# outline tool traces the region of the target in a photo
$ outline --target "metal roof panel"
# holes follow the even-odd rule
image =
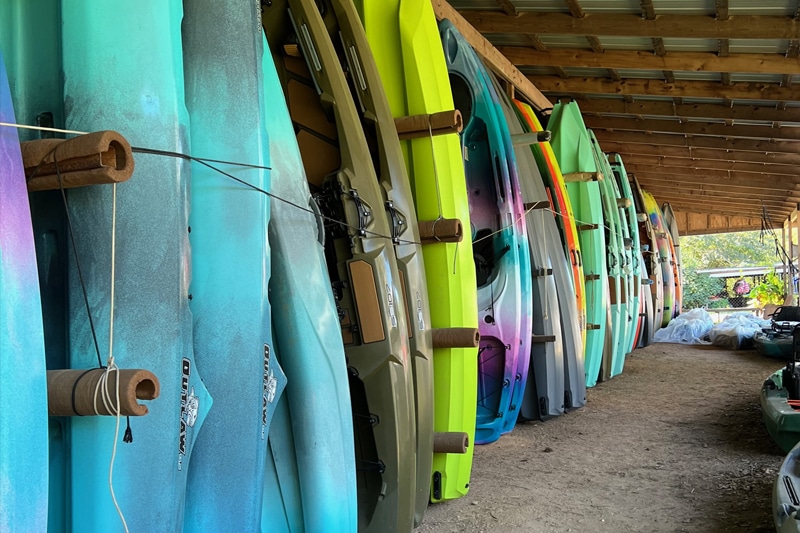
[[[666,14],[687,14],[700,15],[705,14],[713,16],[715,13],[715,4],[714,0],[658,0],[653,3],[657,15]]]
[[[742,15],[760,15],[783,16],[793,16],[798,8],[798,2],[795,0],[759,0],[756,2],[752,0],[729,0],[729,13],[731,16]]]
[[[717,52],[719,47],[718,39],[683,38],[664,38],[663,40],[665,48],[667,52]]]
[[[730,53],[738,53],[785,54],[788,48],[788,40],[780,39],[729,39],[729,49]]]

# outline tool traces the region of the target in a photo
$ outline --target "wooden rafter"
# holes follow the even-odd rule
[[[709,203],[716,207],[728,206],[734,208],[740,207],[743,204],[751,202],[755,199],[751,196],[725,192],[719,193],[710,191],[684,190],[677,191],[673,188],[667,186],[659,187],[652,185],[647,185],[646,190],[652,194],[661,197],[662,201],[670,201],[673,199],[678,199],[685,202]],[[759,207],[763,205],[770,209],[782,210],[787,209],[791,210],[797,203],[795,202],[775,200],[761,197],[756,199]]]
[[[543,109],[550,107],[550,103],[545,96],[486,39],[473,27],[445,0],[431,0],[434,11],[438,20],[447,19],[451,21],[488,65],[493,70],[501,77],[516,87],[516,90],[536,108]],[[511,20],[517,20],[518,17],[509,17],[503,13],[498,14]]]
[[[623,143],[606,140],[601,140],[602,150],[621,154],[625,162],[630,155],[649,155],[683,159],[740,162],[763,163],[774,165],[796,166],[800,167],[800,153],[795,154],[785,153],[768,153],[699,148],[679,146],[670,146],[650,144]]]
[[[584,114],[607,114],[654,115],[714,119],[748,120],[768,122],[778,121],[785,123],[800,123],[800,108],[788,108],[782,111],[776,107],[768,107],[744,105],[737,105],[727,106],[716,104],[686,104],[676,105],[672,102],[662,101],[637,100],[630,103],[621,100],[603,98],[577,100],[581,110]]]
[[[517,34],[529,32],[531,28],[536,28],[536,32],[557,35],[595,35],[672,38],[741,39],[800,39],[800,27],[789,17],[778,16],[740,15],[722,21],[705,15],[686,15],[662,14],[651,21],[633,13],[595,13],[579,18],[571,14],[552,12],[526,12],[511,20],[503,13],[487,11],[464,11],[464,18],[482,33],[506,33]]]
[[[669,201],[675,211],[689,212],[730,217],[734,212],[739,216],[753,218],[759,218],[761,214],[760,206],[754,206],[752,209],[748,208],[742,210],[738,210],[731,208],[717,208],[704,204],[699,205],[690,201],[683,201],[670,198],[665,198],[655,197],[658,202]],[[782,220],[790,214],[791,210],[768,210],[773,220],[778,219]],[[724,231],[731,231],[727,229]]]
[[[800,194],[796,191],[758,189],[760,190],[757,194],[752,187],[747,187],[732,185],[692,181],[688,179],[676,180],[665,180],[661,175],[641,175],[637,174],[641,185],[644,187],[665,187],[672,188],[674,191],[681,190],[713,191],[751,198],[758,197],[770,198],[784,200],[790,197],[796,199],[800,198]]]
[[[571,48],[550,48],[546,53],[525,47],[511,46],[502,46],[497,49],[518,67],[535,66],[556,66],[566,67],[640,69],[703,72],[789,74],[800,74],[800,59],[776,54],[730,54],[723,56],[713,52],[685,52],[661,55],[649,51],[607,50],[603,53]]]
[[[704,182],[713,180],[717,183],[721,183],[746,187],[753,187],[759,189],[788,190],[796,188],[798,184],[797,178],[790,176],[775,176],[771,177],[761,176],[755,176],[751,173],[746,173],[731,171],[704,169],[682,169],[678,170],[660,166],[636,164],[626,164],[628,171],[638,175],[657,175],[668,176],[676,179],[685,179],[694,182],[699,181]]]
[[[552,76],[529,76],[531,80],[540,91],[558,94],[606,94],[681,97],[697,97],[743,99],[772,100],[780,101],[791,100],[800,100],[800,88],[793,86],[788,87],[775,83],[735,82],[728,86],[724,86],[717,82],[686,80],[678,80],[674,83],[667,83],[661,80],[649,79],[624,79],[619,82],[600,78],[572,77],[565,79]]]
[[[606,141],[636,144],[655,144],[667,146],[673,146],[754,152],[767,153],[777,153],[800,154],[800,143],[793,141],[759,140],[732,138],[728,139],[715,137],[699,136],[687,136],[676,134],[645,133],[628,131],[608,131],[601,129],[595,129],[595,134],[602,145]]]
[[[697,160],[685,158],[666,157],[651,155],[632,155],[624,159],[624,161],[636,164],[659,166],[675,170],[688,168],[697,169],[722,170],[765,175],[800,176],[800,167],[792,165],[778,165],[737,161],[737,162],[714,160]]]
[[[594,128],[629,130],[652,132],[668,132],[686,134],[725,137],[737,137],[771,139],[800,140],[800,127],[783,127],[777,128],[770,126],[740,125],[729,126],[725,124],[702,122],[680,122],[673,120],[666,120],[652,119],[640,120],[629,118],[586,116],[585,121],[587,127]]]
[[[709,203],[712,207],[717,208],[724,206],[735,209],[740,208],[744,209],[747,204],[751,202],[752,208],[756,211],[760,211],[762,204],[770,210],[792,210],[798,203],[787,201],[776,201],[743,196],[742,197],[730,195],[720,194],[704,191],[677,191],[673,188],[666,187],[660,188],[649,184],[645,189],[662,201],[671,201],[675,200],[687,203]]]

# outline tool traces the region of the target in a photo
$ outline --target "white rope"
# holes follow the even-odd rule
[[[113,355],[114,339],[115,284],[116,232],[116,184],[112,184],[112,209],[111,264],[109,330],[109,349],[106,369],[96,385],[94,397],[94,406],[95,414],[99,415],[97,402],[99,397],[102,401],[105,411],[115,416],[115,428],[111,456],[108,473],[108,485],[113,504],[122,523],[125,533],[129,532],[126,520],[118,502],[113,487],[113,469],[116,457],[121,415],[119,386],[120,378],[120,372]],[[116,372],[115,387],[115,397],[112,398],[108,383],[109,377]]]

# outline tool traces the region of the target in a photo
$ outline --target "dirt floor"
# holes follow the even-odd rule
[[[463,499],[430,506],[419,532],[706,532],[774,532],[771,514],[771,490],[783,457],[763,426],[758,394],[763,380],[782,364],[751,351],[736,352],[709,347],[656,344],[629,355],[623,374],[588,391],[588,406],[545,423],[524,423],[494,444],[476,448],[470,493]]]

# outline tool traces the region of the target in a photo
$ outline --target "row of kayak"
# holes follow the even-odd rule
[[[0,229],[0,410],[1,529],[45,531],[408,531],[422,522],[427,503],[458,498],[468,493],[474,445],[494,442],[521,420],[545,420],[585,405],[586,388],[623,372],[625,357],[680,311],[680,265],[676,217],[642,190],[617,156],[604,154],[574,103],[556,104],[544,130],[535,111],[506,92],[450,21],[437,23],[429,0],[275,0],[265,3],[162,0],[110,6],[84,0],[37,0],[40,10],[11,3],[0,7],[0,123],[35,126],[31,130],[0,126]],[[56,144],[44,157],[55,166],[56,190],[26,192],[45,161],[23,164],[22,153],[57,131],[88,132],[116,129],[131,143],[136,169],[126,183],[63,189]],[[121,384],[131,369],[148,370],[154,378],[125,388],[152,399],[140,419],[119,414]],[[56,399],[51,379],[66,368],[78,372],[72,387]],[[91,370],[103,377],[91,391],[79,382]],[[104,401],[117,416],[94,416]],[[83,391],[94,412],[77,408]]]

